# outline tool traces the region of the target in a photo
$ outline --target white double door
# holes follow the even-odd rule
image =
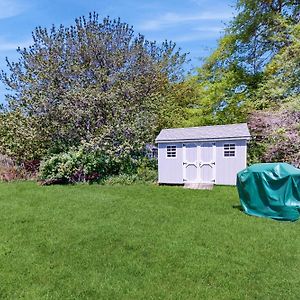
[[[216,148],[215,143],[209,142],[202,143],[189,143],[183,144],[183,178],[184,182],[197,183],[211,183],[215,182],[216,154]]]

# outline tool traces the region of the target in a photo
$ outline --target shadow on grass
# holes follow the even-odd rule
[[[244,211],[241,205],[232,205],[232,208],[237,209],[238,209],[238,210],[243,212]]]

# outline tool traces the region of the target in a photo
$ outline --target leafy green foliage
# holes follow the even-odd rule
[[[136,162],[135,167],[135,169],[132,168],[130,173],[121,173],[118,175],[109,176],[109,173],[108,175],[102,182],[103,184],[108,185],[130,185],[136,183],[156,183],[158,179],[157,164],[157,160],[155,159],[149,159],[145,157]]]
[[[169,85],[164,102],[165,103],[161,108],[159,112],[159,129],[164,128],[180,127],[189,126],[190,121],[193,116],[193,110],[194,106],[197,106],[197,102],[199,94],[198,93],[196,82],[194,77],[187,77],[184,81],[180,82],[173,83]],[[199,118],[197,118],[197,119],[199,123]]]
[[[266,64],[284,47],[290,43],[290,35],[289,26],[295,25],[300,21],[299,10],[299,2],[292,0],[237,0],[237,11],[238,13],[228,28],[228,32],[234,36],[235,40],[233,46],[233,54],[238,60],[239,65],[250,74],[256,74],[263,71]]]
[[[282,48],[280,52],[274,57],[266,67],[263,81],[259,85],[256,95],[256,107],[260,109],[268,107],[274,107],[275,109],[281,106],[289,107],[300,110],[300,32],[300,26],[298,23],[296,26],[292,26],[289,28],[290,32],[290,42],[287,46]]]
[[[139,178],[137,174],[120,174],[118,175],[108,176],[108,177],[104,179],[102,183],[105,185],[131,185],[138,182],[139,180]]]
[[[18,109],[17,111],[0,114],[0,153],[5,154],[10,157],[19,164],[21,164],[25,161],[38,159],[47,153],[50,142],[47,136],[42,135],[41,132],[43,132],[42,124],[39,123],[37,119],[28,117],[23,115]]]
[[[246,121],[249,113],[255,109],[263,109],[273,103],[277,103],[279,98],[288,101],[287,89],[280,83],[290,84],[299,88],[296,57],[298,57],[299,43],[295,33],[298,29],[300,5],[298,1],[282,0],[266,0],[262,1],[256,0],[239,0],[236,5],[237,13],[234,19],[227,27],[224,35],[219,41],[218,47],[205,61],[203,66],[199,69],[196,78],[198,82],[198,114],[201,122],[191,119],[192,123],[211,124],[221,124],[242,122]],[[282,68],[287,61],[286,69],[290,74],[282,72]],[[294,93],[300,93],[295,88]],[[292,60],[288,60],[291,54]],[[264,90],[266,93],[263,97]]]
[[[67,152],[52,155],[42,160],[39,172],[39,177],[43,184],[64,183],[87,182],[99,181],[112,182],[112,184],[126,182],[132,183],[137,179],[145,182],[150,181],[154,182],[157,178],[157,162],[155,159],[141,158],[135,158],[129,155],[127,156],[116,156],[114,152],[91,151],[89,148],[80,147],[79,149],[73,149]]]
[[[151,159],[143,158],[139,163],[138,167],[136,172],[137,172],[138,179],[143,182],[157,182],[158,178],[157,164],[157,160],[155,159]]]
[[[105,159],[103,155],[96,153],[88,153],[81,149],[76,151],[72,150],[66,153],[54,154],[50,158],[42,160],[40,167],[40,179],[47,184],[54,183],[67,183],[80,182],[93,181],[98,180],[106,174],[109,164]]]

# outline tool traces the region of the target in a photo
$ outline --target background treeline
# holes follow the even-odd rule
[[[155,136],[161,128],[248,122],[253,138],[250,147],[250,163],[261,161],[288,161],[299,167],[300,161],[300,100],[299,96],[300,82],[300,5],[298,1],[238,0],[236,16],[228,26],[215,51],[193,75],[184,76],[184,69],[187,56],[171,42],[167,41],[160,45],[134,32],[132,27],[118,20],[105,19],[100,21],[97,14],[90,14],[88,18],[81,17],[70,27],[53,27],[49,30],[38,27],[33,33],[33,45],[26,49],[19,49],[20,59],[16,62],[7,61],[9,71],[1,73],[1,79],[11,91],[6,97],[7,103],[3,108],[0,117],[0,152],[10,159],[8,164],[12,179],[20,174],[35,174],[39,167],[39,177],[47,182],[68,182],[101,180],[113,175],[131,176],[130,180],[155,180],[155,163],[148,159]]]
[[[253,138],[250,147],[250,162],[286,161],[298,166],[300,165],[300,130],[299,126],[300,102],[300,5],[299,1],[281,0],[239,0],[236,5],[237,15],[227,27],[224,35],[219,41],[219,45],[212,55],[207,58],[203,66],[198,69],[197,75],[188,79],[195,92],[194,101],[190,103],[184,125],[198,125],[248,122]]]

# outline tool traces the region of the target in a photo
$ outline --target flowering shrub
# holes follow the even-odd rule
[[[53,155],[42,161],[40,166],[39,177],[43,184],[64,183],[89,182],[100,181],[112,176],[111,182],[132,182],[136,180],[134,178],[144,181],[155,181],[157,176],[156,165],[156,160],[153,159],[134,157],[127,155],[117,155],[114,152],[92,151],[86,148],[81,148],[78,150],[71,150],[67,152]],[[124,176],[118,179],[113,176],[124,175]]]
[[[250,159],[250,163],[261,162],[287,162],[292,164],[297,167],[300,167],[300,111],[296,110],[280,110],[276,112],[270,111],[261,111],[252,113],[248,124],[251,132],[252,138],[249,149]]]
[[[95,181],[100,179],[104,175],[105,171],[105,161],[104,157],[99,154],[95,153],[86,153],[82,149],[78,150],[72,150],[66,153],[55,154],[48,158],[42,161],[40,168],[39,176],[42,181],[47,184],[52,183],[62,183],[85,182]]]

